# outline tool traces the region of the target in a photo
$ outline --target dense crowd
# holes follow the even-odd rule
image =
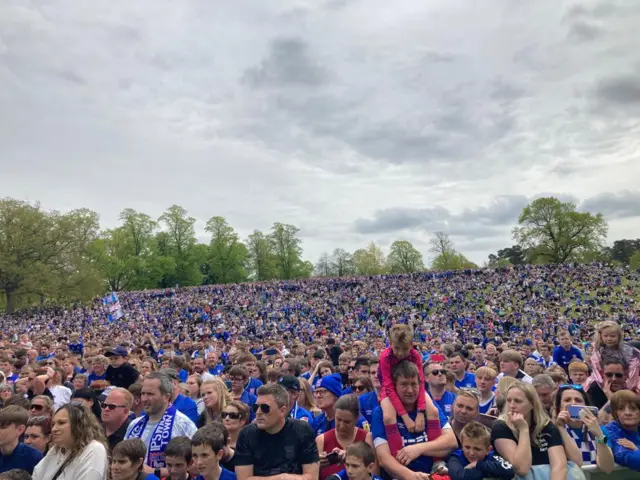
[[[124,480],[249,478],[268,477],[304,480],[392,478],[403,479],[537,478],[583,478],[583,468],[590,466],[609,473],[619,466],[640,471],[640,274],[623,267],[593,264],[553,266],[547,265],[371,277],[332,278],[118,293],[124,318],[112,321],[101,298],[88,305],[38,308],[0,316],[0,479],[62,480],[83,478]]]

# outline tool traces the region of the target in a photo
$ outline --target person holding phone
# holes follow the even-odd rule
[[[596,415],[590,409],[587,395],[580,385],[561,385],[555,397],[555,410],[557,414],[555,421],[563,441],[567,458],[578,466],[597,465],[600,470],[606,473],[613,471],[614,465],[614,458],[612,450],[607,444],[607,436],[600,426],[597,417],[597,410],[595,406]]]

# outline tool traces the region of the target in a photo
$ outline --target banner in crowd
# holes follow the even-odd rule
[[[108,318],[109,322],[112,322],[118,320],[124,316],[117,294],[113,291],[111,294],[106,296],[103,300],[103,304],[108,307]]]

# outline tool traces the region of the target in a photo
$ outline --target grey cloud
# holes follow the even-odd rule
[[[315,61],[310,54],[308,44],[299,38],[278,38],[271,43],[268,56],[260,65],[249,69],[245,72],[243,79],[246,83],[255,88],[266,87],[279,87],[284,88],[292,86],[306,86],[311,87],[323,84],[328,80],[328,72]]]
[[[582,210],[594,213],[598,212],[603,214],[606,219],[620,219],[631,218],[640,216],[640,190],[624,190],[617,193],[607,192],[596,195],[585,200],[580,206]]]
[[[605,79],[599,83],[596,88],[596,95],[598,99],[602,101],[626,106],[630,104],[636,104],[640,103],[640,86],[637,75],[626,75]]]
[[[86,83],[85,79],[79,75],[72,71],[68,70],[61,70],[54,73],[61,78],[71,83],[79,85],[85,85]]]
[[[581,41],[590,41],[595,39],[602,35],[603,32],[602,28],[595,24],[580,20],[573,23],[570,28],[569,33],[569,37]]]

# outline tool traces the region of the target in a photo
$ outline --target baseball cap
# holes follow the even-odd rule
[[[279,381],[279,384],[288,390],[300,391],[300,383],[298,379],[294,376],[288,375],[282,376]]]
[[[158,371],[168,376],[172,380],[176,381],[180,381],[180,378],[178,373],[176,369],[170,368],[163,368]]]
[[[126,348],[122,346],[118,346],[110,351],[105,353],[106,358],[107,357],[114,356],[119,356],[123,357],[128,356],[128,352]]]

